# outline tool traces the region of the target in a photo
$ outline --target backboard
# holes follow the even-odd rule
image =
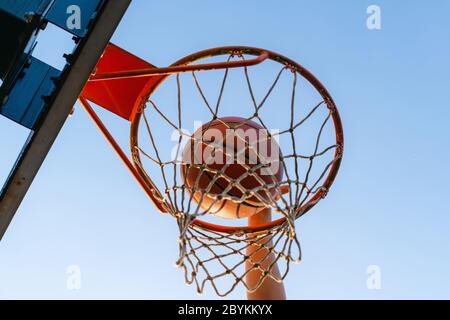
[[[36,0],[24,2],[13,0],[0,0],[0,8],[3,21],[11,21],[20,35],[21,42],[17,42],[18,37],[12,37],[1,33],[2,41],[10,37],[10,50],[0,56],[0,77],[2,81],[0,92],[0,114],[31,130],[30,134],[0,194],[0,240],[1,240],[34,179],[71,111],[77,99],[109,42],[115,30],[132,0]],[[73,34],[76,45],[75,50],[66,56],[67,64],[61,72],[32,57],[36,34],[43,31],[47,23],[51,23]],[[11,33],[11,23],[7,32]],[[28,97],[24,92],[33,94]]]

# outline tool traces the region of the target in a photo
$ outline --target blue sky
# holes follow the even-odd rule
[[[134,1],[114,37],[113,42],[158,66],[165,66],[188,54],[202,49],[224,45],[251,45],[277,51],[299,62],[310,70],[327,86],[339,107],[346,134],[346,151],[342,169],[328,198],[297,223],[303,250],[303,261],[292,268],[285,285],[290,299],[335,298],[339,299],[450,298],[450,232],[449,173],[447,166],[450,160],[449,97],[450,48],[449,1],[435,0],[432,5],[424,1],[258,1],[196,1],[194,5],[185,1]],[[197,297],[195,288],[184,285],[182,272],[173,267],[177,254],[177,227],[170,217],[159,215],[80,107],[76,106],[75,115],[69,119],[0,246],[0,298],[46,298],[79,299],[86,298],[191,299]],[[5,177],[27,133],[2,118],[0,124],[2,154],[0,176]],[[56,43],[39,48],[38,56],[56,65],[61,62],[54,46],[68,45],[69,41],[52,28],[44,41]],[[128,144],[128,123],[111,115],[102,113],[124,147]],[[366,8],[373,3],[381,7],[382,29],[371,31],[366,28]],[[80,290],[67,290],[67,266],[80,266],[82,285]],[[381,274],[381,290],[367,289],[367,268],[372,265],[380,266]],[[245,292],[240,287],[230,298],[244,298]],[[202,298],[215,299],[213,292],[208,289]]]

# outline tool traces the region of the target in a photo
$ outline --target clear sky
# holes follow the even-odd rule
[[[303,261],[292,268],[285,284],[290,299],[340,298],[369,299],[414,298],[450,298],[450,204],[449,200],[450,120],[449,62],[450,48],[449,2],[445,0],[423,1],[370,1],[360,0],[326,1],[156,1],[134,0],[112,41],[158,66],[165,66],[188,54],[202,49],[224,45],[250,45],[274,50],[298,61],[317,75],[330,91],[340,109],[346,135],[346,151],[342,169],[328,198],[297,223],[303,250]],[[50,298],[73,299],[91,298],[186,299],[197,298],[195,288],[184,285],[182,272],[172,266],[177,257],[177,228],[171,217],[159,215],[80,107],[76,106],[75,115],[69,119],[0,246],[0,298]],[[0,124],[1,142],[0,177],[5,177],[27,133],[2,118]],[[61,63],[55,50],[70,43],[52,28],[46,38],[48,45],[39,48],[38,54],[54,64]],[[128,123],[103,113],[125,148],[128,142]],[[366,25],[367,9],[372,3],[381,7],[381,30],[369,30]],[[81,289],[68,290],[68,266],[77,266],[81,272]],[[381,279],[379,291],[367,286],[369,266],[377,266]],[[244,298],[245,292],[240,287],[230,298]],[[215,299],[213,292],[208,289],[202,298]]]

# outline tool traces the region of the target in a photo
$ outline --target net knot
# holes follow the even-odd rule
[[[232,52],[231,50],[230,56],[233,57],[243,57],[244,52],[241,50],[233,50]]]
[[[324,187],[322,187],[321,190],[321,198],[323,199],[327,197],[329,190],[328,188]]]
[[[293,65],[289,63],[285,63],[285,65],[286,69],[287,69],[293,73],[296,73],[297,72],[297,68]]]

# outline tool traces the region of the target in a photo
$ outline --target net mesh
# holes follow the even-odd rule
[[[257,290],[267,278],[280,282],[287,276],[291,263],[298,263],[302,256],[295,221],[319,201],[327,192],[324,182],[333,164],[340,158],[341,148],[336,142],[326,145],[320,142],[334,111],[334,106],[322,98],[307,109],[302,107],[303,117],[297,118],[296,100],[300,74],[294,66],[279,61],[275,63],[279,68],[265,93],[258,99],[252,84],[249,68],[240,68],[250,100],[251,114],[237,126],[244,125],[251,121],[257,122],[267,133],[266,140],[283,138],[289,143],[280,146],[284,154],[279,155],[284,177],[280,180],[272,176],[270,181],[262,179],[258,171],[269,164],[250,141],[243,139],[245,147],[230,154],[221,149],[226,156],[236,160],[240,153],[256,152],[258,160],[255,166],[240,163],[246,171],[238,177],[227,174],[227,170],[232,162],[228,162],[218,169],[214,169],[207,165],[207,159],[201,163],[186,162],[181,155],[187,143],[196,142],[212,148],[212,157],[220,146],[197,138],[183,130],[185,112],[183,105],[182,75],[175,75],[177,96],[175,112],[171,113],[150,96],[142,103],[140,136],[146,136],[133,146],[135,163],[147,177],[153,177],[155,196],[164,206],[169,214],[176,219],[179,231],[179,257],[176,264],[183,269],[187,284],[195,284],[201,294],[209,283],[218,296],[226,296],[240,283],[250,292]],[[220,209],[224,200],[241,203],[255,198],[266,208],[285,219],[283,223],[257,232],[250,232],[239,228],[222,231],[209,228],[195,223],[196,219],[209,217]],[[284,121],[287,127],[275,132],[269,128],[262,114],[265,106],[285,73],[290,79],[288,116]],[[221,121],[221,107],[230,71],[225,68],[221,77],[218,96],[214,103],[207,96],[196,72],[189,76],[204,107],[209,121]],[[166,159],[157,142],[163,140],[158,137],[158,129],[151,126],[152,117],[164,122],[178,134],[175,153]],[[312,150],[306,155],[299,150],[299,129],[319,113],[320,121],[316,121],[315,139],[312,144]],[[199,178],[192,186],[185,183],[180,172],[183,165],[189,170],[208,171],[213,177],[207,187],[199,188]],[[227,181],[227,185],[222,192],[212,192],[212,188],[219,179]],[[258,182],[255,187],[250,189],[243,186],[242,181],[251,176]],[[227,59],[246,59],[246,55],[241,52],[231,52]],[[257,271],[259,281],[248,281],[248,276]],[[208,206],[201,203],[206,197],[212,200]],[[240,190],[240,194],[229,192],[233,188]],[[314,170],[316,161],[321,165],[319,170]],[[141,141],[146,141],[149,145],[144,148]],[[143,163],[142,159],[146,159],[152,166]],[[160,178],[157,182],[154,177],[158,172]]]

